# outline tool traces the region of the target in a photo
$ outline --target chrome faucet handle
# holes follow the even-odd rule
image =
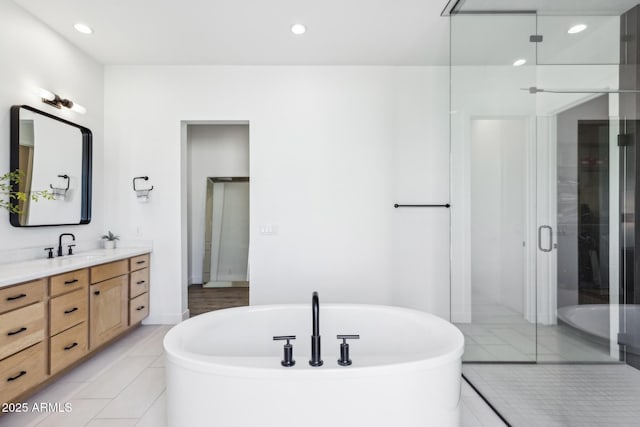
[[[274,341],[281,340],[286,340],[286,344],[284,345],[283,352],[283,359],[281,362],[282,366],[287,367],[291,367],[295,365],[295,361],[293,358],[293,347],[290,343],[290,340],[295,340],[297,336],[293,335],[287,336],[274,336],[273,339]]]
[[[340,358],[337,363],[341,366],[349,366],[353,363],[349,356],[349,344],[347,343],[347,339],[360,339],[360,334],[355,334],[353,335],[337,335],[337,339],[342,339],[343,341],[340,347]]]

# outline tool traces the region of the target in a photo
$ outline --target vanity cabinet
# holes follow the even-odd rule
[[[139,256],[130,259],[130,271],[131,269],[129,288],[129,293],[130,297],[128,311],[129,309],[129,325],[131,326],[136,324],[149,315],[149,267],[149,254]]]
[[[5,402],[33,387],[46,379],[46,342],[45,338],[46,320],[46,290],[47,278],[0,289],[0,401]]]
[[[91,285],[90,294],[90,311],[91,315],[90,324],[90,348],[94,349],[123,332],[128,326],[127,320],[128,310],[128,278],[126,274]]]
[[[0,288],[0,403],[22,399],[66,369],[90,355],[92,351],[104,345],[141,322],[149,314],[149,253],[51,276],[28,282]]]
[[[87,325],[88,321],[88,303],[89,269],[83,269],[50,277],[49,324],[49,359],[50,373],[55,374],[85,356],[88,351]]]

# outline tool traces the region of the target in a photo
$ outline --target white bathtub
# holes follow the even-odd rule
[[[463,335],[455,326],[435,316],[412,310],[384,306],[324,304],[320,306],[323,367],[312,367],[308,364],[311,340],[311,305],[284,305],[243,307],[212,312],[192,318],[177,325],[165,336],[168,426],[262,427],[279,426],[351,427],[428,426],[458,426]],[[361,339],[350,342],[352,365],[346,368],[338,365],[339,345],[336,334],[360,334]],[[297,335],[297,340],[293,341],[295,366],[287,368],[281,365],[283,342],[271,340],[276,335]]]
[[[583,305],[575,305],[558,308],[557,313],[558,318],[567,324],[581,331],[605,340],[609,340],[610,330],[610,312],[609,305],[603,304],[585,304]]]
[[[578,305],[562,307],[557,310],[558,318],[569,325],[579,330],[609,342],[611,332],[610,329],[610,307],[615,307],[624,318],[626,325],[626,329],[630,332],[625,338],[627,344],[637,348],[640,344],[640,338],[637,331],[640,330],[640,305],[631,305],[585,304],[583,305]]]

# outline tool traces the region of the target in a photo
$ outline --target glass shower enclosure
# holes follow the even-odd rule
[[[630,363],[638,366],[638,324],[635,277],[636,217],[636,131],[640,78],[638,74],[640,15],[637,1],[528,1],[468,0],[455,3],[450,11],[451,35],[452,283],[452,321],[465,333],[465,362],[575,362]]]

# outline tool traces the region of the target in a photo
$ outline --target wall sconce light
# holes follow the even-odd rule
[[[64,175],[58,175],[59,178],[62,178],[66,180],[66,188],[58,187],[54,187],[51,183],[50,185],[51,191],[52,189],[53,198],[56,200],[65,200],[68,191],[70,187],[70,179],[68,175],[66,174],[62,174]]]
[[[65,107],[75,112],[82,114],[86,114],[86,108],[81,105],[74,102],[68,99],[63,99],[58,95],[51,92],[45,89],[39,88],[39,93],[42,99],[42,102],[60,109],[63,107]]]
[[[136,187],[136,180],[143,180],[148,181],[150,177],[146,176],[141,176],[139,177],[134,177],[133,180],[133,188],[139,201],[143,203],[144,203],[148,202],[149,196],[150,191],[152,191],[154,187],[153,184],[150,188],[142,189]]]

